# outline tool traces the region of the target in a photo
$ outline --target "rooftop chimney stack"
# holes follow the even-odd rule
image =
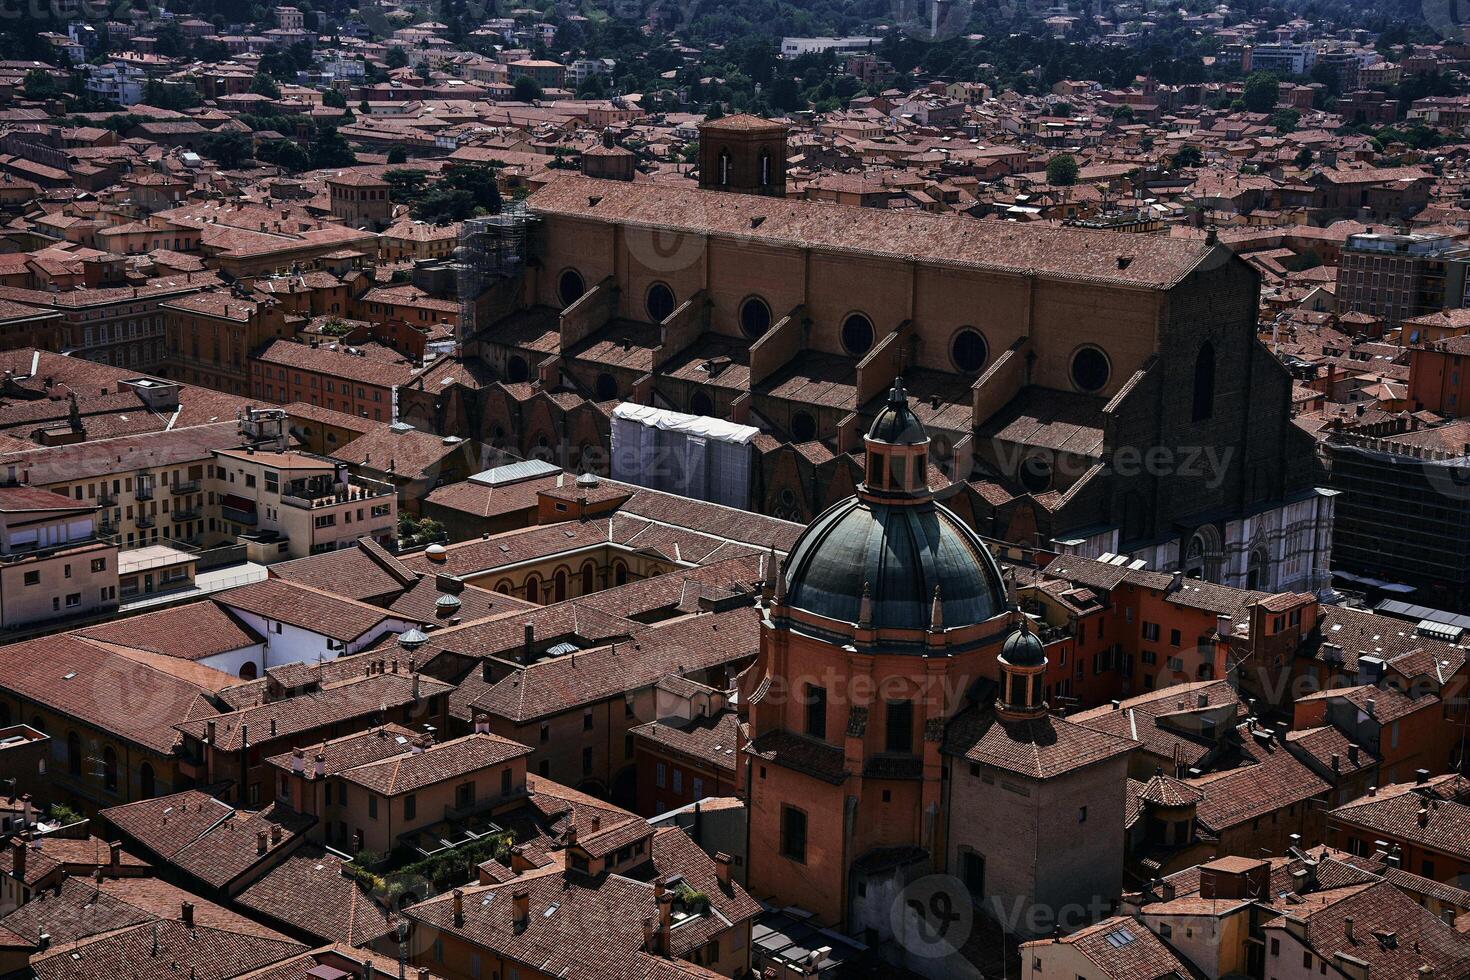
[[[194,906],[192,902],[187,901],[183,901],[181,907],[181,921],[186,928],[192,929],[194,926]]]
[[[728,853],[720,852],[715,855],[715,860],[718,882],[722,888],[730,886],[731,880],[731,872],[732,858]]]
[[[269,839],[266,831],[262,830],[257,833],[257,855],[263,855],[267,852]]]
[[[524,886],[514,891],[512,898],[513,920],[514,927],[517,932],[523,931],[529,925],[529,889]]]
[[[462,927],[464,923],[464,894],[462,890],[455,888],[452,893],[453,916],[455,927]]]

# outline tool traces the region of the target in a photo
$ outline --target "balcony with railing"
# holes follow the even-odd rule
[[[156,523],[156,519],[154,516],[145,514],[138,517],[136,521],[136,526],[143,529],[155,527]]]
[[[153,500],[157,489],[151,484],[147,484],[139,483],[136,488],[135,495],[137,500],[142,501]]]
[[[364,478],[353,475],[341,480],[318,476],[290,482],[281,489],[281,501],[283,505],[306,509],[319,509],[345,503],[377,499],[394,496],[397,492],[391,484]]]
[[[175,481],[170,487],[170,492],[174,495],[182,495],[195,493],[201,491],[203,483],[202,479],[195,479],[184,481]]]

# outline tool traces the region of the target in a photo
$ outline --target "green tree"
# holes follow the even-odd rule
[[[273,164],[288,172],[299,173],[310,168],[312,164],[311,157],[300,144],[292,140],[275,140],[261,145],[256,154],[258,159],[264,162]]]
[[[224,169],[238,168],[252,159],[252,142],[248,134],[240,132],[215,132],[209,134],[203,141],[201,149],[204,154],[214,160]]]
[[[1313,155],[1311,149],[1307,147],[1303,147],[1296,155],[1293,162],[1297,168],[1302,169],[1309,167],[1313,159]]]
[[[346,109],[347,107],[347,100],[345,94],[339,90],[335,89],[328,89],[323,94],[323,106]]]
[[[422,195],[413,207],[412,214],[416,219],[438,223],[460,221],[480,213],[498,213],[502,205],[496,178],[496,167],[479,163],[452,163],[444,168],[437,183]]]
[[[65,90],[62,84],[48,71],[36,67],[27,71],[24,78],[25,97],[40,100],[58,98],[63,94]]]
[[[1251,74],[1246,80],[1243,88],[1242,101],[1248,111],[1256,113],[1270,113],[1277,104],[1279,94],[1279,80],[1273,72],[1258,71]]]
[[[591,73],[577,86],[576,93],[579,98],[588,99],[602,99],[606,97],[606,91],[600,74]]]
[[[1180,148],[1171,158],[1171,167],[1177,169],[1197,167],[1201,165],[1203,160],[1202,152],[1198,147],[1187,145]]]
[[[356,162],[356,157],[347,141],[333,125],[319,124],[316,128],[310,149],[311,165],[313,169],[353,166]]]
[[[1069,186],[1076,183],[1079,171],[1079,167],[1075,157],[1070,154],[1064,153],[1053,157],[1048,162],[1046,168],[1047,183],[1057,186]]]
[[[406,67],[407,63],[407,57],[406,53],[401,46],[395,46],[389,49],[385,57],[385,64],[391,70]]]
[[[250,92],[272,99],[278,99],[282,96],[278,83],[272,77],[262,72],[257,72],[251,81]]]
[[[539,101],[543,96],[543,91],[540,85],[529,75],[519,75],[513,83],[513,97],[515,101],[528,103]]]
[[[390,185],[390,200],[396,203],[409,204],[415,202],[423,196],[427,186],[427,174],[424,170],[408,168],[396,168],[385,171],[384,178]]]
[[[389,165],[400,164],[406,162],[407,158],[407,154],[405,148],[401,146],[393,146],[388,150],[386,161]]]
[[[1293,108],[1286,108],[1275,111],[1268,119],[1268,123],[1281,133],[1290,133],[1297,128],[1300,118],[1300,112]]]

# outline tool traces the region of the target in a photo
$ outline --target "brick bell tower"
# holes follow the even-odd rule
[[[784,124],[749,114],[738,114],[700,124],[700,188],[777,197],[785,197],[786,190],[787,128]]]

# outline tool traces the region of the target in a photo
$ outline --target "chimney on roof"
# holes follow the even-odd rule
[[[535,637],[533,622],[528,621],[524,623],[524,636],[522,654],[522,664],[528,664],[532,662]]]
[[[452,893],[453,920],[456,927],[462,927],[464,923],[464,894],[461,889],[455,888]]]
[[[26,869],[26,859],[27,845],[23,839],[17,839],[12,842],[13,874],[17,879],[24,881]]]
[[[421,699],[420,681],[420,673],[415,669],[412,674],[412,687],[411,692],[412,700],[416,703]]]
[[[247,749],[249,748],[248,724],[242,723],[240,727],[242,748]]]
[[[729,887],[731,880],[731,872],[732,858],[727,852],[718,852],[715,856],[715,860],[717,876],[718,881],[721,887]]]
[[[658,920],[657,951],[659,955],[668,955],[671,945],[670,939],[672,924],[674,893],[667,891],[657,897]]]
[[[653,915],[643,917],[643,947],[645,952],[656,955],[657,931],[657,920]]]
[[[181,921],[186,928],[192,929],[194,926],[194,906],[192,902],[187,901],[183,901],[181,905]]]
[[[1421,806],[1417,813],[1417,823],[1421,828],[1427,826],[1429,818],[1429,811],[1427,807]]]
[[[493,683],[493,665],[490,658],[482,659],[481,666],[481,678],[484,683]]]
[[[315,756],[314,763],[314,770],[316,778],[324,778],[326,774],[326,766],[324,754],[319,753]]]
[[[291,764],[292,772],[299,775],[304,773],[304,749],[299,748],[293,748]]]
[[[1233,633],[1234,625],[1232,617],[1228,614],[1219,614],[1217,617],[1217,633],[1222,637],[1228,637]]]
[[[567,846],[576,845],[578,836],[575,815],[569,821],[564,834],[565,842]]]
[[[216,740],[217,722],[213,719],[206,720],[206,742],[212,746]]]
[[[121,855],[122,845],[120,841],[113,841],[109,843],[109,865],[115,875],[119,873],[122,861]]]
[[[1353,742],[1348,745],[1348,757],[1350,762],[1355,765],[1358,763],[1359,757],[1359,746]]]
[[[263,855],[267,853],[269,837],[266,831],[262,830],[257,832],[257,855]]]
[[[1346,939],[1350,942],[1355,942],[1354,929],[1354,919],[1351,915],[1344,918],[1344,934]]]
[[[1336,753],[1331,753],[1331,768],[1334,773],[1340,772],[1341,764],[1340,754]]]
[[[529,923],[529,888],[521,887],[514,891],[512,897],[513,923],[516,933],[525,930]]]
[[[1365,713],[1370,717],[1376,717],[1376,698],[1368,698],[1365,702]]]
[[[474,731],[478,734],[488,734],[490,730],[489,717],[483,713],[476,713],[474,720]]]
[[[272,845],[277,845],[281,842],[283,835],[283,831],[280,823],[272,824],[270,835]]]
[[[1421,768],[1415,771],[1417,785],[1425,785],[1428,783],[1430,775],[1430,770],[1423,768]]]

